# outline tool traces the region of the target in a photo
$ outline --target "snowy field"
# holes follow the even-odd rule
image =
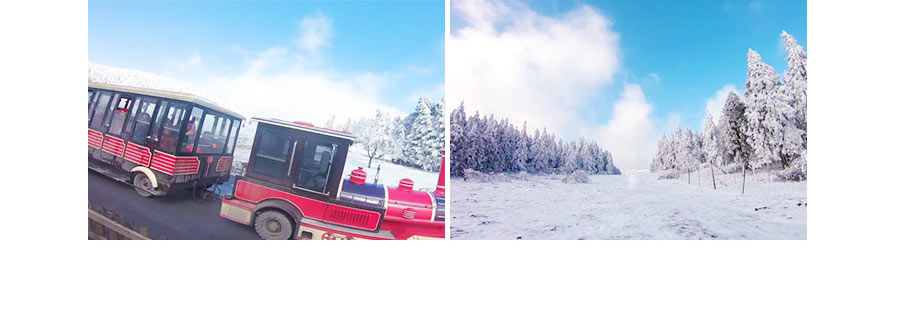
[[[686,174],[676,180],[657,180],[658,174],[645,171],[633,171],[620,175],[592,175],[588,184],[566,184],[561,182],[562,176],[505,175],[479,181],[452,178],[450,182],[450,238],[455,239],[578,239],[806,239],[806,182],[769,182],[766,174],[753,175],[748,172],[746,194],[741,195],[740,174],[716,175],[718,190],[713,190],[708,168],[700,177],[699,186],[695,171],[688,186]]]
[[[373,183],[379,164],[381,168],[378,178],[378,183],[390,186],[398,186],[401,179],[406,178],[413,180],[415,190],[423,189],[434,190],[437,184],[438,172],[430,172],[410,167],[394,164],[388,161],[377,159],[373,159],[371,168],[367,168],[368,162],[368,158],[363,150],[357,146],[351,146],[343,175],[345,177],[349,177],[351,171],[361,167],[367,172],[367,183]]]

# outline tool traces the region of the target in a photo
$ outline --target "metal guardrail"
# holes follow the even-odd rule
[[[140,233],[133,230],[96,211],[88,208],[89,222],[88,238],[91,240],[150,240],[149,231],[145,228],[141,228]]]

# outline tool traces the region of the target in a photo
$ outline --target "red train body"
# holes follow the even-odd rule
[[[445,237],[443,179],[439,179],[439,184],[435,191],[414,191],[412,180],[404,179],[395,187],[366,183],[366,172],[361,168],[354,170],[348,178],[342,177],[349,147],[354,139],[350,133],[315,127],[308,123],[290,122],[274,119],[255,119],[259,123],[247,170],[243,176],[237,177],[233,194],[224,198],[220,213],[221,217],[254,227],[263,239],[437,239]]]

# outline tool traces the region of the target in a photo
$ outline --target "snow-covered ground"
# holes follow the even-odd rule
[[[718,191],[712,189],[709,169],[704,169],[698,185],[695,171],[691,177],[691,185],[687,185],[687,176],[674,180],[657,180],[658,174],[645,171],[634,171],[621,175],[592,175],[588,184],[565,184],[561,182],[562,176],[507,175],[485,182],[452,178],[449,185],[450,238],[455,239],[592,239],[806,239],[806,182],[768,182],[768,174],[747,175],[746,194],[741,195],[740,174],[716,175]]]
[[[390,186],[398,186],[401,179],[406,178],[413,180],[415,190],[421,189],[434,190],[436,186],[438,177],[438,172],[430,172],[415,168],[394,164],[388,161],[377,159],[373,159],[371,168],[367,168],[368,162],[368,158],[363,150],[355,146],[351,146],[343,176],[348,178],[352,170],[362,167],[367,174],[367,183],[373,183],[380,163],[381,169],[378,175],[378,183]]]

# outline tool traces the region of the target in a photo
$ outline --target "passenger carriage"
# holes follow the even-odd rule
[[[193,94],[106,82],[88,82],[88,140],[89,168],[119,180],[132,183],[137,193],[143,197],[162,196],[175,189],[204,188],[227,181],[231,170],[236,139],[244,117],[209,100]]]
[[[366,173],[360,166],[347,177],[342,177],[349,149],[355,138],[350,133],[316,127],[308,123],[254,118],[258,123],[248,165],[244,175],[237,177],[232,194],[224,196],[220,217],[253,227],[263,239],[417,239],[444,238],[445,232],[443,163],[437,186],[433,191],[415,190],[413,181],[406,179],[399,181],[397,187],[368,183]]]

